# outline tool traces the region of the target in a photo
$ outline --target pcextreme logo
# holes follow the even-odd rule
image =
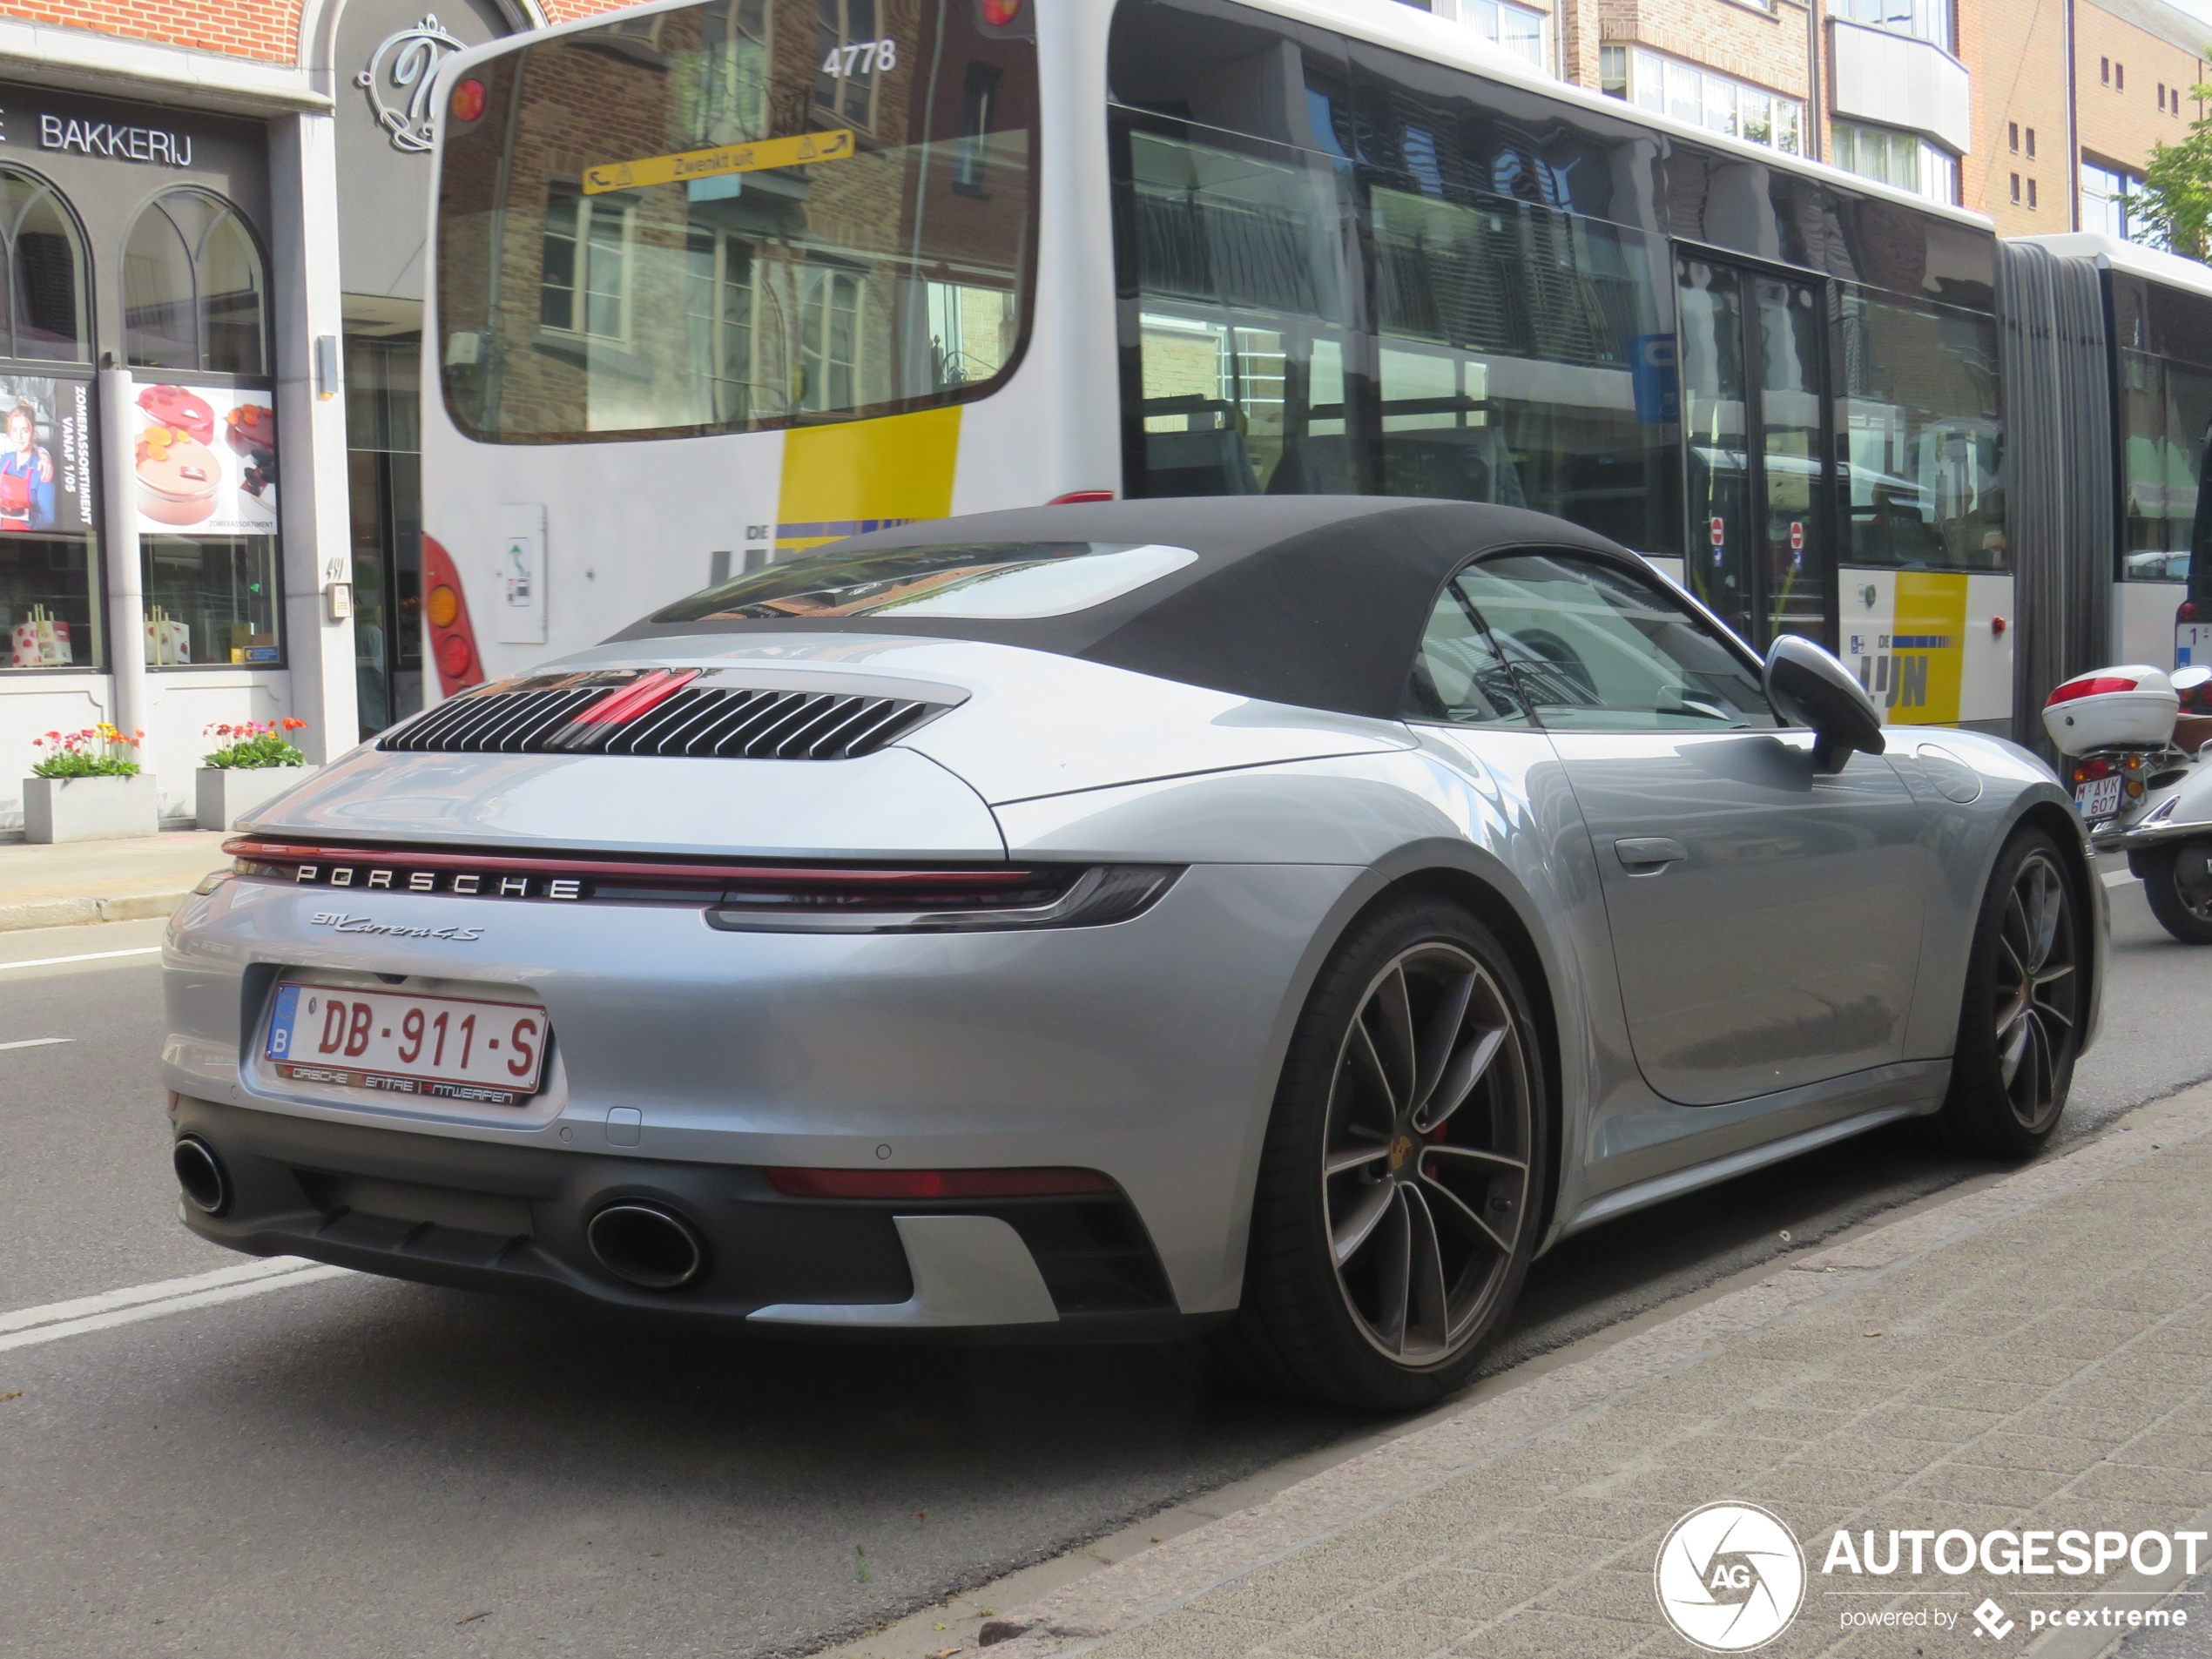
[[[1798,1542],[1786,1524],[1764,1507],[1737,1501],[1719,1501],[1695,1509],[1676,1524],[1662,1543],[1655,1568],[1655,1588],[1661,1610],[1676,1633],[1708,1653],[1740,1653],[1765,1645],[1789,1627],[1799,1610],[1805,1589],[1806,1563]]]

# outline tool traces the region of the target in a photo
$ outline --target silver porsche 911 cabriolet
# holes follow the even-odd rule
[[[166,948],[166,1075],[185,1223],[211,1241],[451,1285],[523,1290],[773,1327],[1110,1338],[1202,1335],[1244,1372],[1320,1399],[1395,1407],[1462,1381],[1540,1250],[1604,1219],[1899,1118],[1922,1117],[1954,1145],[2020,1157],[2051,1134],[2099,1014],[2104,900],[2067,794],[2024,750],[1965,732],[1889,729],[1833,657],[1785,637],[1764,663],[1634,554],[1557,521],[1510,509],[1372,498],[1234,498],[1056,507],[918,524],[856,537],[679,602],[592,651],[444,701],[332,765],[264,812],[176,918]]]

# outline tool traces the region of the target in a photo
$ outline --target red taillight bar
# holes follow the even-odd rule
[[[849,1199],[974,1199],[1115,1193],[1120,1190],[1110,1178],[1097,1171],[1069,1168],[972,1169],[910,1170],[769,1168],[764,1171],[772,1189],[786,1197]]]
[[[976,869],[841,868],[626,861],[575,856],[481,855],[462,852],[415,850],[408,847],[308,845],[241,837],[223,842],[222,852],[235,858],[280,862],[374,863],[486,872],[627,879],[656,878],[734,885],[765,884],[846,887],[872,891],[965,884],[994,890],[1035,884],[1043,875],[1034,868]]]
[[[2112,694],[2137,690],[2139,683],[2135,680],[2114,676],[2089,676],[2065,683],[2055,688],[2047,699],[2047,707],[2089,696]]]

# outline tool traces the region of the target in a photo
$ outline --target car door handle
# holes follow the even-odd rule
[[[1647,875],[1659,873],[1669,863],[1688,859],[1688,850],[1681,842],[1669,838],[1648,837],[1644,838],[1615,838],[1615,849],[1621,864],[1633,875]]]

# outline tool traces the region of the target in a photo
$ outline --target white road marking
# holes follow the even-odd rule
[[[2129,871],[2121,870],[2104,873],[2101,879],[2107,888],[2114,888],[2135,882],[2141,879]]]
[[[161,946],[154,946],[10,962],[0,962],[0,971],[136,956],[160,953]]]
[[[191,1309],[213,1305],[273,1291],[348,1274],[349,1270],[290,1257],[247,1263],[186,1278],[159,1281],[0,1314],[0,1352]]]
[[[51,1046],[72,1042],[76,1040],[65,1037],[51,1037],[47,1038],[22,1040],[0,1043],[0,1051]]]

